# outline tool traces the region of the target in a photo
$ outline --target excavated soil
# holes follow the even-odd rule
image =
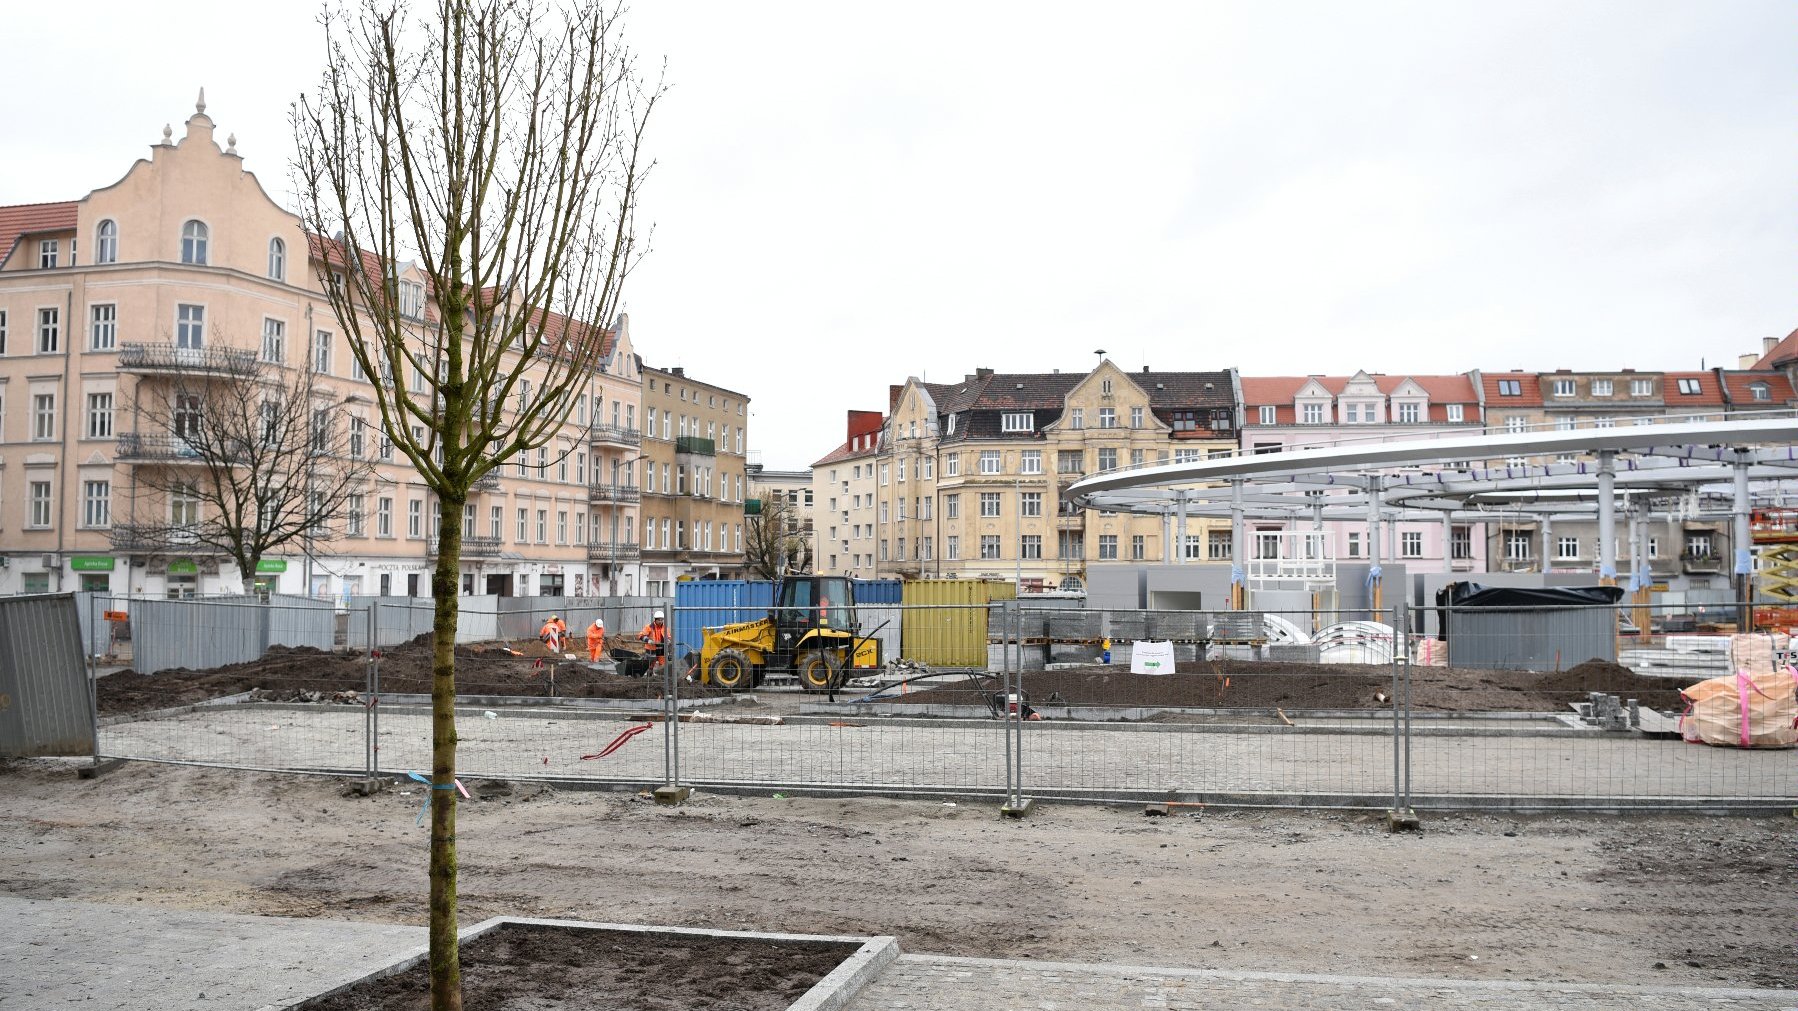
[[[1132,674],[1126,668],[1099,665],[1023,674],[1023,686],[1029,702],[1035,705],[1249,709],[1390,709],[1393,686],[1390,668],[1380,667],[1233,660],[1181,662],[1174,676]],[[1569,703],[1585,701],[1588,692],[1605,692],[1661,711],[1679,711],[1684,705],[1675,682],[1639,676],[1617,664],[1594,659],[1562,672],[1543,673],[1523,671],[1412,667],[1411,704],[1415,710],[1443,712],[1567,712]],[[913,704],[982,705],[1002,686],[998,675],[983,675],[933,688],[914,686],[904,697],[895,693],[871,701]]]
[[[515,924],[498,928],[460,947],[464,1006],[474,1011],[484,1008],[529,1008],[544,1011],[578,1011],[712,1009],[719,1011],[783,1011],[857,949],[853,944],[823,942],[786,944],[738,938],[709,939],[606,930]],[[303,1011],[425,1011],[430,1007],[428,966],[422,963],[409,971],[361,983],[346,991],[299,1005]]]
[[[105,676],[96,682],[101,715],[129,714],[189,704],[251,691],[265,701],[354,702],[368,689],[369,657],[360,653],[329,652],[307,647],[273,647],[262,659],[208,670],[167,670],[146,676],[129,669]],[[658,698],[663,688],[660,676],[640,678],[592,670],[585,663],[585,645],[574,651],[581,660],[572,662],[549,652],[540,641],[457,645],[457,691],[464,695],[630,699]],[[379,653],[379,689],[382,694],[428,694],[431,690],[432,641],[428,634]],[[695,685],[684,685],[683,696],[707,697],[726,693]]]

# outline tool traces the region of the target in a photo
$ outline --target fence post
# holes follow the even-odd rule
[[[1393,787],[1394,791],[1393,806],[1388,815],[1389,831],[1417,831],[1420,827],[1419,820],[1410,806],[1409,772],[1410,768],[1410,677],[1409,636],[1410,604],[1402,601],[1392,608],[1393,720]]]
[[[675,672],[675,666],[670,660],[672,630],[676,622],[671,619],[668,623],[670,634],[664,639],[660,661],[663,677],[663,709],[665,729],[664,744],[664,784],[653,792],[658,804],[679,805],[690,795],[690,789],[680,785],[679,751],[679,679]]]
[[[92,768],[96,775],[100,765],[98,697],[98,659],[94,654],[94,642],[98,638],[101,596],[97,593],[89,596],[90,617],[87,635],[83,644],[88,666],[88,694],[92,747],[91,752]]]
[[[1002,638],[1006,643],[1002,648],[1005,655],[1004,668],[1013,672],[1011,680],[1015,691],[1016,700],[1015,713],[1012,703],[1013,690],[1006,691],[1004,717],[1009,726],[1015,719],[1014,736],[1007,741],[1008,745],[1015,744],[1015,758],[1008,759],[1008,768],[1012,773],[1007,803],[1000,809],[1003,815],[1015,818],[1027,816],[1034,802],[1024,797],[1022,781],[1023,735],[1026,705],[1023,682],[1022,641],[1022,601],[1015,601],[1011,611],[1010,627]]]

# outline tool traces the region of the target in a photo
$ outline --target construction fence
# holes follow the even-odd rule
[[[957,604],[884,603],[781,615],[769,603],[662,605],[671,633],[664,658],[639,656],[638,632],[656,602],[594,604],[515,598],[533,604],[494,614],[497,637],[457,647],[459,769],[464,779],[505,778],[616,788],[675,785],[730,791],[1321,807],[1447,809],[1705,811],[1789,809],[1798,793],[1798,750],[1787,748],[1798,718],[1786,640],[1700,625],[1675,608],[1644,616],[1631,607],[1240,611],[1090,610],[1007,600]],[[377,630],[329,650],[266,647],[249,679],[213,686],[229,702],[111,705],[106,675],[98,683],[101,756],[377,778],[430,768],[428,643],[414,641],[428,603],[378,599],[335,615],[345,627]],[[206,602],[205,618],[156,616],[166,628],[220,640],[207,657],[277,638],[315,618],[309,606],[280,600],[261,604]],[[747,690],[728,691],[712,682],[707,632],[769,620],[766,663]],[[566,620],[571,639],[553,652],[533,634],[552,613]],[[589,614],[604,618],[608,644],[593,663],[584,634]],[[815,640],[822,629],[847,634],[853,648],[832,654]],[[1727,682],[1697,702],[1680,693],[1700,683]],[[158,675],[121,680],[153,693]],[[805,663],[822,681],[808,685],[794,668]],[[1711,740],[1687,741],[1701,718]],[[133,618],[134,640],[150,631]]]

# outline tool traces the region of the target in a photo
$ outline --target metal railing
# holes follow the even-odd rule
[[[186,550],[199,546],[198,530],[192,525],[115,523],[108,532],[109,543],[112,550],[126,552],[151,552],[175,549]]]
[[[641,446],[642,433],[637,429],[620,425],[604,424],[593,424],[590,429],[590,438],[595,443],[633,447]]]
[[[501,553],[502,539],[497,537],[464,536],[461,541],[460,550],[460,558],[495,558]],[[433,537],[427,541],[427,552],[432,557],[437,557],[439,546],[439,538]]]
[[[173,435],[163,434],[122,433],[117,438],[115,458],[121,460],[200,460],[200,454],[188,440]]]
[[[599,503],[635,504],[641,500],[641,490],[635,485],[593,484],[589,490],[589,501]]]
[[[256,366],[256,353],[250,350],[214,347],[190,348],[177,346],[172,343],[150,343],[122,342],[119,347],[117,362],[119,369],[125,371],[159,371],[217,373],[243,375],[254,373]]]
[[[639,561],[641,555],[641,548],[638,542],[608,541],[595,541],[588,544],[588,561],[593,562],[620,562],[627,563]]]

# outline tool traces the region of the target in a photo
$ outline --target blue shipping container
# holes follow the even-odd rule
[[[899,605],[902,601],[902,582],[895,579],[884,579],[880,580],[853,580],[854,597],[858,605]]]
[[[673,645],[671,656],[679,658],[690,652],[697,653],[703,646],[703,629],[763,618],[773,606],[774,583],[767,581],[695,580],[675,583],[675,608],[672,615]]]

